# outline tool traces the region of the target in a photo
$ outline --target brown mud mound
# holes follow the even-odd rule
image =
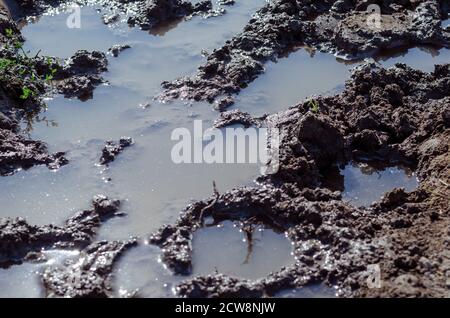
[[[342,94],[308,100],[279,113],[268,116],[264,123],[270,128],[278,128],[283,139],[280,148],[280,167],[276,174],[260,177],[260,187],[235,189],[203,201],[195,202],[184,210],[175,224],[166,226],[151,237],[150,241],[162,247],[162,260],[177,273],[184,274],[192,272],[192,238],[196,230],[203,226],[205,218],[212,218],[215,223],[225,220],[255,223],[286,232],[294,245],[296,264],[254,282],[217,275],[209,277],[198,277],[182,283],[177,290],[180,295],[194,297],[244,296],[248,294],[273,295],[280,290],[322,282],[337,286],[341,296],[425,296],[448,297],[450,255],[447,251],[450,243],[450,208],[448,202],[450,191],[450,65],[438,65],[432,73],[417,71],[401,64],[389,69],[384,69],[372,64],[366,64],[355,70]],[[393,189],[378,202],[368,207],[357,207],[343,201],[340,192],[333,192],[324,186],[330,171],[351,160],[381,163],[387,165],[402,164],[415,169],[420,182],[417,190],[407,194],[403,189]],[[368,282],[374,268],[379,270],[379,281],[375,284]],[[248,121],[248,115],[243,114],[243,120]]]
[[[75,97],[81,100],[92,99],[94,89],[99,85],[105,82],[100,74],[107,71],[108,62],[105,54],[98,51],[89,52],[84,50],[78,50],[72,57],[67,60],[59,73],[56,73],[55,79],[59,81],[57,85],[57,91],[62,94],[67,98],[71,98]]]
[[[98,195],[94,197],[92,202],[93,208],[91,209],[78,212],[61,226],[52,225],[40,226],[29,225],[23,218],[0,218],[0,266],[5,267],[21,263],[29,258],[36,258],[36,253],[38,253],[44,248],[83,248],[89,245],[93,240],[100,225],[109,218],[119,215],[120,201],[108,199],[106,196]]]
[[[26,169],[36,165],[46,164],[51,170],[58,169],[69,161],[64,157],[65,153],[61,152],[54,154],[49,154],[45,144],[39,141],[31,140],[11,130],[0,128],[0,175],[3,176],[10,175],[19,169]]]
[[[221,112],[219,119],[215,120],[213,124],[213,128],[222,128],[227,126],[239,124],[245,127],[256,126],[260,126],[262,118],[253,118],[249,113],[243,112],[238,109],[235,109],[230,111]]]
[[[446,1],[431,0],[427,1],[400,1],[322,0],[318,1],[296,0],[277,0],[269,3],[257,12],[245,27],[243,32],[226,42],[224,46],[215,50],[208,56],[205,64],[201,66],[195,76],[179,78],[171,82],[162,82],[164,90],[159,96],[161,100],[166,101],[178,98],[213,102],[217,98],[223,95],[235,94],[245,87],[264,71],[264,63],[289,53],[297,46],[306,45],[337,54],[357,58],[372,56],[384,50],[421,45],[429,45],[450,47],[450,35],[442,26],[441,22],[448,17],[449,7]],[[378,4],[381,12],[376,17],[380,24],[373,24],[370,19],[373,15],[368,5]]]
[[[136,15],[132,16],[128,19],[128,24],[141,26],[140,27],[145,30],[149,30],[164,23],[166,23],[195,14],[206,13],[212,9],[212,3],[210,0],[202,1],[196,4],[192,4],[191,2],[179,0],[153,0],[151,1],[138,1],[137,4]]]

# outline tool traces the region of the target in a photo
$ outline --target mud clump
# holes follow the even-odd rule
[[[112,200],[102,195],[98,195],[93,198],[92,203],[93,208],[91,209],[78,212],[61,226],[50,225],[42,226],[36,226],[28,224],[23,218],[0,218],[0,267],[6,267],[26,261],[28,256],[34,253],[38,253],[45,248],[64,248],[68,249],[83,248],[89,245],[95,236],[97,230],[104,221],[119,214],[120,201],[116,200]]]
[[[11,175],[19,169],[27,169],[35,165],[46,164],[50,169],[55,170],[68,163],[68,160],[64,157],[65,153],[61,152],[53,154],[49,154],[46,147],[42,142],[31,140],[8,129],[0,129],[0,175],[3,176]]]
[[[450,127],[449,116],[450,94],[450,65],[437,65],[432,73],[414,70],[401,63],[390,69],[384,69],[374,64],[366,63],[355,70],[342,93],[334,96],[315,98],[311,108],[311,100],[303,101],[285,111],[267,116],[262,124],[270,128],[278,128],[282,137],[280,148],[280,168],[275,174],[259,177],[259,186],[234,189],[204,201],[195,202],[184,209],[175,224],[165,226],[150,237],[150,242],[162,247],[162,259],[175,273],[186,274],[192,271],[192,239],[196,231],[203,226],[202,218],[212,218],[215,224],[227,220],[255,223],[285,232],[293,244],[296,263],[255,281],[227,277],[220,274],[196,277],[180,284],[177,289],[179,295],[190,297],[214,297],[256,295],[271,296],[284,289],[324,282],[337,287],[338,295],[357,297],[448,297],[449,229],[450,220],[448,198],[450,194]],[[324,185],[329,171],[350,161],[392,165],[401,164],[414,169],[420,181],[418,189],[409,193],[402,189],[395,189],[385,194],[382,199],[368,207],[356,207],[342,200],[341,192],[328,189]],[[372,288],[366,283],[373,266],[378,266],[381,274],[381,288]],[[244,121],[248,119],[246,114],[241,114]]]
[[[106,165],[115,160],[115,159],[125,148],[130,147],[133,143],[133,139],[129,137],[123,137],[117,142],[111,141],[107,141],[105,146],[102,150],[102,154],[99,161],[101,165]]]
[[[138,1],[137,6],[136,14],[128,19],[128,24],[132,25],[137,25],[144,30],[149,30],[161,24],[183,18],[195,13],[206,12],[212,8],[212,4],[211,1],[202,1],[194,5],[189,2],[181,0],[153,0],[151,1]]]
[[[113,57],[118,57],[123,51],[131,48],[131,46],[129,45],[122,45],[118,44],[111,47],[108,51]]]
[[[56,79],[61,79],[57,86],[57,91],[62,94],[67,98],[78,98],[82,100],[86,100],[92,98],[94,89],[99,85],[105,82],[101,76],[100,73],[107,71],[108,62],[105,54],[97,51],[90,52],[83,50],[78,50],[67,62]]]
[[[261,118],[253,118],[249,113],[243,112],[237,109],[234,110],[223,112],[220,115],[219,119],[216,120],[213,125],[214,128],[221,128],[232,125],[238,124],[243,126],[247,128],[253,126],[259,127],[262,120]]]
[[[163,91],[158,97],[165,102],[178,98],[212,102],[222,95],[236,94],[262,73],[266,62],[287,54],[300,45],[308,45],[318,49],[352,58],[361,58],[375,55],[384,50],[421,45],[429,45],[450,47],[450,35],[442,26],[441,21],[448,16],[448,9],[445,5],[445,1],[404,1],[400,2],[390,1],[382,1],[380,18],[381,22],[380,27],[374,28],[367,22],[370,17],[368,6],[373,2],[348,0],[331,1],[327,0],[313,1],[279,0],[267,4],[254,15],[242,32],[226,42],[222,47],[215,50],[208,56],[205,64],[199,68],[197,74],[192,77],[183,77],[170,82],[162,82]]]
[[[103,241],[94,243],[85,248],[81,253],[79,258],[64,266],[53,267],[48,267],[41,276],[47,297],[91,298],[108,297],[113,297],[112,278],[112,274],[114,264],[121,255],[128,249],[138,244],[136,240],[118,241],[109,242]]]
[[[125,20],[129,26],[136,26],[142,29],[151,31],[159,27],[184,19],[189,19],[195,16],[199,15],[207,18],[222,15],[226,12],[221,6],[232,4],[218,3],[218,8],[214,8],[211,0],[206,0],[193,3],[189,1],[177,0],[136,0],[130,1],[112,0],[96,0],[94,4],[101,5],[103,14],[102,19],[105,24],[114,24]],[[42,1],[35,5],[34,9],[24,10],[30,15],[38,15],[50,8],[58,5],[50,1]],[[83,0],[77,1],[82,5],[90,5],[93,1]]]
[[[219,273],[218,275],[205,277],[200,277],[193,279],[189,284],[181,283],[177,288],[177,293],[181,296],[193,298],[218,297],[243,298],[258,298],[263,296],[263,295],[260,289],[252,283],[244,280],[239,280]],[[212,289],[211,286],[215,286]]]

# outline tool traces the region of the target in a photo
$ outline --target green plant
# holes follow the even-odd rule
[[[308,104],[310,108],[311,112],[316,113],[318,113],[320,109],[319,108],[319,103],[318,101],[313,99],[314,100],[310,100]]]
[[[54,78],[54,77],[58,70],[57,68],[51,68],[52,64],[52,62],[48,62],[50,60],[47,60],[47,63],[49,65],[50,69],[50,73],[45,75],[45,80],[48,82],[52,81]]]
[[[14,33],[13,29],[9,28],[7,28],[6,27],[5,32],[6,37],[11,38],[12,38]]]
[[[0,58],[0,80],[7,80],[12,77],[19,78],[22,86],[22,93],[19,98],[25,100],[36,94],[30,87],[38,87],[44,82],[54,85],[52,82],[59,68],[58,61],[48,56],[45,61],[48,67],[49,72],[41,76],[36,69],[36,59],[38,58],[41,51],[38,51],[35,56],[29,56],[30,51],[25,51],[24,46],[22,42],[14,39],[14,31],[10,28],[5,28],[5,35],[6,37],[13,40],[12,47],[7,47],[7,50],[13,49],[12,53],[13,57],[9,58]]]
[[[24,100],[25,100],[29,98],[30,96],[34,95],[34,92],[29,88],[25,86],[23,87],[22,88],[22,95],[19,97]]]
[[[14,61],[10,59],[4,58],[0,58],[0,70],[2,70],[2,71],[8,68],[15,63],[14,62]]]

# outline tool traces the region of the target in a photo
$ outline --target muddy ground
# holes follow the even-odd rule
[[[372,64],[365,64],[354,72],[343,93],[335,96],[317,98],[318,109],[312,107],[309,99],[285,111],[255,120],[270,128],[279,128],[283,137],[280,156],[280,169],[275,175],[259,177],[260,186],[256,188],[240,188],[188,206],[174,225],[165,226],[150,240],[163,248],[163,259],[174,272],[181,274],[190,273],[192,264],[191,240],[195,231],[203,225],[201,218],[212,218],[214,223],[226,220],[255,224],[259,223],[276,230],[287,231],[295,247],[296,264],[255,282],[226,277],[220,274],[214,277],[199,277],[181,284],[178,288],[179,295],[191,297],[236,297],[273,295],[280,290],[324,282],[338,287],[341,296],[384,296],[389,297],[420,296],[449,297],[450,259],[447,249],[450,242],[448,198],[450,194],[450,116],[450,65],[439,65],[432,74],[414,70],[402,64],[387,70]],[[385,195],[383,199],[369,207],[356,207],[343,201],[340,193],[327,185],[327,177],[331,172],[350,161],[395,165],[400,164],[414,168],[420,181],[419,189],[407,194],[403,189],[395,189]],[[381,289],[367,289],[367,265],[380,265],[383,284]],[[248,114],[241,113],[243,122],[249,122]]]
[[[179,98],[217,102],[221,110],[232,104],[231,95],[237,93],[264,72],[264,65],[267,61],[274,60],[291,52],[294,47],[306,45],[327,52],[333,53],[355,59],[373,56],[385,50],[403,48],[419,45],[432,45],[438,47],[450,47],[450,30],[442,28],[441,21],[448,17],[449,5],[447,1],[371,1],[347,0],[335,1],[329,0],[309,1],[283,0],[270,2],[258,11],[245,27],[243,32],[226,42],[224,46],[215,50],[209,55],[205,64],[199,68],[198,73],[192,77],[183,77],[170,82],[163,82],[164,91],[158,97],[164,101]],[[374,27],[366,22],[372,13],[366,11],[370,4],[381,4],[380,27]]]
[[[68,162],[63,153],[49,154],[46,145],[39,141],[31,140],[20,130],[19,121],[30,120],[45,108],[44,97],[59,93],[68,98],[78,98],[82,100],[92,98],[93,89],[104,82],[100,73],[107,71],[107,61],[105,53],[80,50],[67,60],[56,57],[33,55],[23,49],[23,39],[16,23],[11,20],[8,14],[4,9],[0,15],[0,41],[2,45],[0,51],[0,134],[2,142],[0,146],[0,175],[9,175],[20,169],[26,169],[38,164],[45,164],[51,169],[57,169]]]
[[[195,231],[211,222],[236,221],[248,232],[257,224],[287,233],[294,245],[296,263],[257,281],[244,280],[219,274],[187,280],[176,287],[177,294],[186,297],[256,297],[271,296],[285,289],[323,283],[336,286],[340,297],[450,297],[450,208],[450,65],[437,65],[433,73],[423,73],[400,63],[389,70],[368,62],[356,69],[341,94],[302,101],[285,111],[257,118],[238,111],[224,112],[234,102],[232,97],[264,71],[264,63],[289,53],[297,46],[305,45],[352,58],[374,56],[388,49],[426,44],[438,47],[450,47],[450,31],[441,27],[441,21],[449,17],[448,1],[371,1],[331,0],[311,1],[277,0],[269,3],[258,11],[241,33],[210,54],[196,76],[163,83],[162,100],[181,98],[214,102],[222,113],[214,125],[220,127],[237,124],[278,128],[282,134],[279,172],[259,178],[257,187],[233,189],[221,194],[215,190],[212,198],[190,204],[181,214],[175,224],[165,226],[150,236],[150,243],[162,246],[162,260],[177,274],[189,274],[192,269],[192,238]],[[3,66],[0,71],[0,172],[3,177],[42,163],[55,170],[68,162],[63,153],[49,154],[44,143],[29,139],[19,126],[19,122],[40,112],[44,108],[43,97],[58,92],[69,98],[91,99],[94,88],[104,82],[100,74],[108,70],[105,53],[80,51],[67,61],[54,57],[29,57],[21,51],[22,36],[11,16],[25,18],[36,15],[62,1],[18,0],[9,12],[0,11],[0,57]],[[110,217],[117,216],[120,202],[96,195],[92,209],[78,213],[61,226],[32,226],[22,219],[0,219],[0,263],[2,267],[14,266],[26,261],[42,261],[41,248],[69,248],[82,250],[78,261],[48,269],[41,276],[47,296],[104,297],[114,296],[111,275],[114,263],[124,250],[138,244],[134,239],[124,242],[94,242],[96,230]],[[415,170],[420,182],[418,190],[408,193],[401,189],[394,189],[369,207],[357,207],[342,200],[342,193],[326,178],[350,161],[388,166],[401,164]],[[99,1],[105,8],[104,23],[113,23],[126,14],[127,23],[149,29],[169,21],[197,14],[215,15],[224,13],[206,1],[193,5],[187,1]],[[106,164],[133,142],[125,138],[117,142],[107,142],[100,158],[101,164]],[[367,27],[367,4],[381,4],[381,29]],[[368,265],[379,265],[381,272],[382,288],[367,288]]]

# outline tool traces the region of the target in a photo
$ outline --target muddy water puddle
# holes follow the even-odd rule
[[[43,297],[42,289],[38,274],[40,269],[40,267],[36,264],[26,263],[19,266],[14,266],[8,269],[4,269],[0,268],[0,298],[26,298]]]
[[[345,80],[349,78],[350,71],[355,65],[348,65],[344,63],[338,63],[335,57],[330,54],[319,52],[312,52],[304,48],[300,48],[295,52],[291,53],[287,58],[283,58],[276,62],[271,62],[266,65],[264,74],[259,77],[238,95],[237,102],[235,107],[255,115],[261,115],[265,113],[273,113],[284,109],[288,106],[292,105],[314,94],[331,95],[340,91],[344,88]]]
[[[212,182],[216,181],[220,193],[239,185],[250,185],[259,173],[258,165],[211,165],[201,164],[177,165],[172,162],[170,155],[173,144],[169,137],[174,128],[183,127],[192,130],[194,120],[202,119],[207,127],[218,115],[209,104],[199,103],[190,104],[180,101],[169,104],[160,104],[151,98],[160,91],[160,82],[184,75],[192,75],[204,61],[201,51],[215,49],[242,29],[253,12],[263,5],[263,0],[237,1],[234,6],[227,7],[227,15],[209,19],[198,17],[169,26],[153,34],[121,25],[112,28],[104,25],[95,7],[82,7],[82,29],[68,29],[65,24],[68,14],[46,15],[23,28],[26,50],[68,58],[78,49],[107,51],[114,44],[130,44],[132,48],[124,51],[116,58],[109,56],[109,71],[104,74],[108,84],[95,89],[93,99],[84,102],[59,96],[47,101],[48,109],[30,124],[30,137],[47,142],[51,151],[67,151],[70,164],[57,171],[50,171],[45,167],[37,167],[1,179],[0,216],[23,216],[32,224],[61,223],[77,210],[87,208],[93,194],[102,193],[124,200],[123,210],[129,216],[110,220],[101,229],[98,239],[125,239],[132,235],[145,237],[165,223],[173,222],[182,208],[192,200],[205,198],[212,194]],[[283,109],[313,94],[332,94],[341,90],[353,65],[338,62],[332,55],[316,52],[313,56],[307,49],[300,49],[276,63],[268,63],[264,74],[239,95],[235,107],[253,114],[272,113]],[[217,270],[225,274],[252,279],[257,279],[292,263],[291,245],[284,235],[267,229],[255,229],[251,249],[245,235],[229,222],[225,222],[221,227],[201,229],[194,238],[193,274],[210,274]],[[129,251],[117,265],[115,282],[119,295],[138,289],[140,297],[172,296],[174,286],[186,277],[173,276],[158,260],[160,249],[150,245],[142,245]],[[400,172],[391,170],[367,175],[352,166],[344,169],[344,196],[353,203],[363,205],[376,200],[385,192],[411,181]],[[41,293],[36,272],[41,268],[34,263],[0,270],[0,286],[15,286],[1,291],[10,295],[35,296]],[[104,142],[109,139],[117,140],[122,136],[131,136],[136,143],[120,155],[108,168],[97,165]],[[386,62],[405,61],[409,64],[425,60],[420,49],[413,49],[405,56],[399,56]],[[428,65],[448,56],[448,51],[441,51]],[[49,254],[49,258],[58,261],[58,257]]]
[[[50,171],[44,167],[37,167],[0,180],[0,186],[4,195],[0,198],[1,216],[23,216],[32,224],[60,224],[77,210],[87,208],[93,194],[102,193],[124,200],[123,209],[129,216],[111,220],[101,229],[98,239],[125,239],[132,235],[143,237],[156,230],[164,223],[171,222],[178,216],[178,212],[194,199],[201,199],[212,194],[214,179],[220,192],[241,185],[250,185],[259,173],[258,165],[246,164],[216,165],[196,164],[176,165],[171,159],[171,149],[175,143],[171,141],[171,133],[175,128],[184,127],[192,130],[194,120],[202,119],[206,130],[217,116],[210,105],[200,104],[191,105],[180,101],[170,104],[160,104],[151,99],[159,91],[161,82],[182,75],[191,75],[204,60],[200,51],[213,49],[241,30],[250,17],[264,2],[255,0],[242,2],[227,9],[228,13],[223,17],[207,19],[196,17],[189,21],[179,23],[177,27],[155,35],[143,31],[122,26],[112,29],[102,24],[101,17],[94,7],[83,7],[81,11],[81,29],[68,29],[65,25],[68,13],[43,16],[37,21],[23,28],[27,50],[69,58],[78,49],[98,50],[105,51],[114,44],[130,44],[132,48],[123,52],[118,58],[109,57],[109,71],[103,75],[109,83],[96,89],[93,99],[84,102],[59,96],[47,101],[48,109],[29,125],[31,138],[46,141],[51,151],[67,151],[70,164],[57,171]],[[136,143],[123,153],[108,167],[99,166],[98,162],[104,142],[109,139],[117,140],[122,136],[131,136]],[[161,250],[157,249],[148,265],[155,276],[162,278],[159,271],[166,270],[156,261]],[[7,275],[10,270],[0,273],[0,279],[8,280]],[[160,290],[148,293],[153,296],[165,294]],[[29,275],[14,281],[29,282]]]
[[[45,297],[44,293],[42,289],[39,275],[43,272],[46,267],[58,265],[62,264],[68,260],[76,258],[79,254],[79,251],[51,250],[42,252],[42,262],[32,263],[25,263],[13,266],[7,269],[0,268],[0,298],[28,298]]]
[[[386,193],[396,188],[403,188],[408,192],[415,190],[418,186],[418,181],[416,176],[410,169],[403,167],[392,167],[376,168],[366,164],[362,164],[350,163],[340,170],[341,188],[343,195],[343,199],[357,206],[368,206],[377,201]]]
[[[233,107],[250,113],[256,116],[277,112],[284,109],[288,106],[294,105],[300,101],[313,95],[331,95],[341,92],[344,88],[346,80],[350,77],[351,71],[354,67],[362,63],[362,61],[351,61],[343,60],[332,55],[307,48],[301,48],[276,62],[270,62],[266,64],[264,73],[253,82],[237,96],[236,103]],[[450,50],[427,47],[420,47],[388,52],[384,55],[375,59],[369,59],[378,63],[385,67],[391,67],[398,63],[404,63],[413,68],[432,73],[435,64],[446,64],[450,59]]]
[[[119,196],[126,201],[124,209],[135,216],[128,219],[135,220],[135,227],[118,225],[117,231],[105,230],[102,238],[122,238],[131,235],[145,235],[177,215],[172,212],[183,208],[191,198],[202,198],[212,193],[212,181],[216,180],[219,190],[224,190],[234,186],[251,183],[258,174],[258,167],[250,165],[175,165],[170,156],[173,143],[170,139],[172,130],[178,127],[192,129],[193,119],[202,119],[206,129],[217,116],[210,106],[202,104],[188,105],[182,102],[164,105],[152,101],[152,97],[159,91],[161,82],[183,74],[192,74],[204,59],[200,51],[218,46],[235,33],[240,31],[254,11],[261,6],[262,1],[246,1],[229,8],[227,15],[218,18],[204,19],[200,17],[181,23],[161,36],[123,26],[112,29],[104,25],[95,7],[83,7],[81,11],[81,29],[68,29],[65,24],[68,13],[51,16],[44,16],[34,23],[24,27],[23,33],[26,38],[26,49],[36,52],[42,48],[42,54],[69,56],[78,49],[95,49],[105,51],[113,44],[130,44],[132,49],[125,51],[117,58],[109,57],[109,71],[103,75],[110,84],[97,88],[94,92],[94,98],[85,102],[58,96],[47,102],[48,110],[41,115],[41,119],[32,124],[31,137],[47,142],[51,151],[67,150],[71,164],[56,172],[47,171],[41,167],[1,180],[9,195],[2,199],[5,208],[4,214],[26,216],[29,221],[41,224],[63,220],[75,210],[86,207],[93,193],[100,192]],[[135,145],[119,156],[109,169],[96,165],[105,140],[112,139],[116,140],[125,135],[135,138]]]
[[[255,279],[266,277],[271,272],[276,271],[285,266],[293,265],[294,260],[292,256],[292,245],[287,239],[284,233],[277,233],[272,230],[259,227],[253,228],[251,232],[242,231],[238,225],[228,221],[215,226],[202,229],[195,233],[193,241],[193,273],[196,275],[206,275],[213,274],[217,272],[240,278]]]
[[[443,64],[447,63],[450,59],[450,49],[442,48],[444,49],[438,49],[430,47],[420,47],[416,48],[412,48],[405,50],[397,52],[392,52],[388,55],[384,57],[379,58],[378,61],[383,67],[391,67],[398,63],[403,63],[413,68],[428,72],[434,71],[434,66],[437,64]]]

